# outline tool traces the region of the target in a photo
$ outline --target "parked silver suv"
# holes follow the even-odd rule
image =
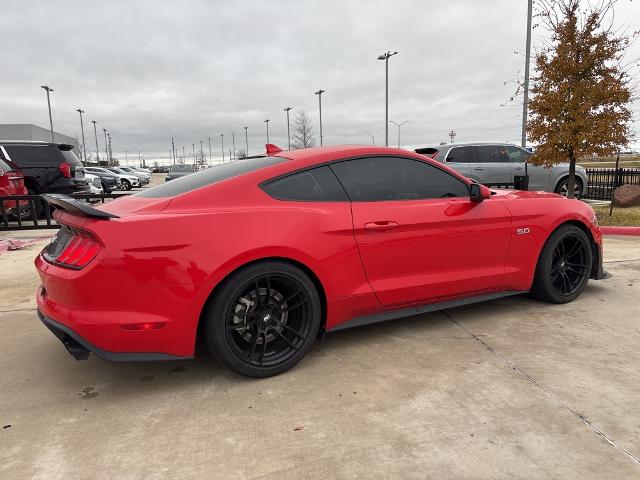
[[[514,184],[514,176],[525,175],[525,166],[527,162],[530,152],[512,144],[486,143],[455,143],[415,149],[417,153],[426,155],[443,163],[469,178],[490,186],[508,186]],[[526,166],[529,177],[529,190],[555,192],[566,196],[568,192],[569,163],[561,163],[549,168],[528,164]],[[584,192],[587,181],[586,169],[576,165],[576,184],[574,190],[574,196],[579,199]]]

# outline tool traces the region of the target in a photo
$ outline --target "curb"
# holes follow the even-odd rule
[[[636,236],[640,236],[640,227],[634,227],[612,226],[603,226],[599,228],[603,235],[621,235]]]

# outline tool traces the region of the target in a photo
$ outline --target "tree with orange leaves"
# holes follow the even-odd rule
[[[529,141],[539,144],[530,159],[532,163],[548,166],[563,162],[570,162],[569,197],[573,198],[576,160],[587,155],[612,155],[619,147],[628,145],[631,135],[631,114],[628,105],[632,98],[633,89],[627,67],[623,63],[624,52],[636,35],[614,30],[611,19],[616,0],[601,0],[595,5],[588,3],[585,7],[580,0],[538,0],[538,16],[549,29],[552,35],[535,58],[536,72],[533,79],[532,98],[529,104],[530,117],[528,121],[527,130]]]

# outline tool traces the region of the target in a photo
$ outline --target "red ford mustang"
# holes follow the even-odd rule
[[[593,210],[586,204],[550,193],[488,190],[423,155],[389,148],[346,146],[286,151],[268,145],[268,154],[213,167],[95,208],[60,196],[49,196],[49,201],[57,206],[56,219],[63,226],[54,240],[35,260],[43,285],[37,290],[38,315],[77,360],[92,352],[108,361],[191,359],[199,336],[214,356],[239,373],[259,377],[277,374],[293,367],[325,332],[526,292],[551,303],[570,302],[582,292],[589,278],[603,278],[601,237]]]

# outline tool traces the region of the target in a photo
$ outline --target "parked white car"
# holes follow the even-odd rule
[[[90,189],[90,193],[95,194],[103,194],[103,189],[101,179],[97,176],[87,172],[85,172],[85,178],[88,182]]]
[[[134,187],[140,187],[140,181],[138,177],[131,174],[127,174],[113,170],[109,168],[99,167],[85,167],[85,172],[91,173],[92,172],[101,172],[116,176],[120,180],[121,188],[124,190],[129,190]]]

